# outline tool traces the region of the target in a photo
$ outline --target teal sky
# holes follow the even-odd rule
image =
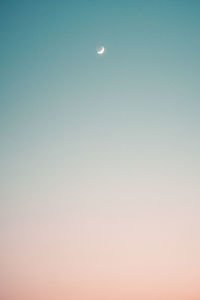
[[[164,228],[164,236],[171,252],[161,251],[161,260],[171,263],[178,260],[179,264],[175,264],[174,271],[179,279],[176,286],[184,286],[185,280],[190,282],[190,289],[200,297],[200,292],[195,284],[200,275],[195,266],[200,266],[198,250],[200,246],[200,191],[199,187],[200,169],[200,38],[200,2],[196,0],[92,1],[37,1],[1,1],[0,8],[0,163],[0,205],[1,231],[4,251],[0,259],[5,262],[4,275],[24,269],[20,277],[11,276],[10,283],[5,279],[6,285],[12,284],[16,297],[22,297],[18,288],[26,276],[26,258],[23,262],[23,253],[27,251],[30,265],[29,276],[33,276],[31,249],[37,249],[38,253],[43,253],[47,250],[37,237],[38,232],[53,242],[55,237],[55,252],[61,248],[75,250],[75,244],[80,246],[77,256],[82,271],[76,273],[72,258],[67,251],[61,254],[62,259],[71,263],[71,272],[81,281],[84,271],[82,260],[82,236],[86,236],[88,253],[92,245],[99,250],[98,234],[114,234],[119,231],[123,235],[127,228],[126,220],[130,218],[131,233],[142,236],[145,244],[149,245],[147,237],[152,236],[154,246],[150,251],[149,262],[155,259],[155,265],[160,266],[156,258],[159,254],[160,237],[155,228]],[[124,249],[118,248],[118,240],[115,236],[111,249],[121,249],[118,254],[122,260],[127,257]],[[93,229],[95,237],[92,243],[89,237],[85,217]],[[98,45],[106,46],[106,54],[100,57],[95,52]],[[179,253],[186,245],[190,245],[180,257],[173,251],[175,242]],[[143,261],[143,251],[140,256],[128,254],[130,260]],[[125,235],[125,241],[130,249],[134,248],[134,242]],[[146,284],[153,266],[147,263]],[[131,228],[136,219],[141,221],[140,228]],[[69,299],[72,292],[67,290],[62,294]],[[179,275],[180,265],[183,266],[184,279]],[[99,268],[91,267],[88,278]],[[13,254],[11,248],[16,253],[13,264],[9,263]],[[148,299],[156,299],[154,293],[150,291]],[[94,262],[98,260],[98,251],[93,253]],[[59,269],[55,270],[58,278],[63,278]],[[61,247],[56,237],[57,233],[63,243]],[[29,291],[39,287],[30,284]],[[134,295],[130,293],[125,299],[132,299]],[[49,237],[52,227],[56,234]],[[51,261],[57,261],[53,251]],[[158,268],[162,278],[166,273]],[[115,295],[109,290],[109,300]],[[46,286],[41,279],[44,295]],[[112,217],[116,226],[117,230],[112,227]],[[76,300],[85,299],[82,293]],[[96,215],[101,218],[93,223]],[[17,263],[22,258],[21,266]]]

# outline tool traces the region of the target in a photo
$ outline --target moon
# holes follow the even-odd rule
[[[105,51],[105,50],[104,46],[101,46],[97,51],[98,56],[99,55],[103,55]]]

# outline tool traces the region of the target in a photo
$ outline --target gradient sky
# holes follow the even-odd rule
[[[200,85],[200,0],[92,1],[56,1],[46,0],[10,1],[3,0],[0,4],[0,223],[0,299],[5,300],[153,300],[200,300],[200,293]],[[98,45],[104,45],[107,50],[104,56],[98,57],[95,50]]]

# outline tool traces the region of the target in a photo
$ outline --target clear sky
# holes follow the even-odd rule
[[[0,235],[0,298],[4,300],[153,300],[200,300],[200,291],[200,99],[200,0],[80,1],[27,0],[21,1],[1,0],[0,5]],[[98,56],[95,49],[102,44],[106,49],[105,55]]]

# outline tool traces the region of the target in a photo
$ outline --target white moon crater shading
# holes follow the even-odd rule
[[[104,46],[102,46],[98,48],[97,51],[98,56],[99,55],[103,55],[105,51],[105,50]]]

